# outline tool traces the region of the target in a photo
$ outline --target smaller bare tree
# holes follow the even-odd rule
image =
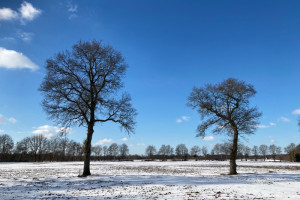
[[[155,147],[156,146],[150,145],[146,148],[145,152],[149,159],[153,160],[154,159],[154,155],[155,155],[157,151]]]

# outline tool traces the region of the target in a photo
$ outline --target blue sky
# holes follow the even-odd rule
[[[130,145],[130,153],[143,153],[146,145],[154,145],[158,148],[163,144],[169,144],[174,147],[178,144],[185,143],[189,148],[195,145],[210,147],[216,143],[224,142],[227,138],[221,135],[213,135],[209,133],[205,139],[195,137],[197,126],[200,122],[200,116],[185,104],[193,86],[202,86],[206,83],[217,83],[231,77],[243,80],[254,85],[257,95],[251,101],[252,105],[256,105],[263,114],[260,127],[254,135],[247,136],[242,142],[246,145],[275,144],[283,147],[292,142],[299,143],[300,135],[297,125],[297,118],[300,114],[300,22],[299,1],[189,1],[137,1],[133,0],[117,1],[20,1],[0,0],[0,134],[10,134],[15,141],[40,133],[47,135],[55,134],[58,129],[52,121],[48,120],[41,106],[42,97],[38,89],[45,73],[45,60],[62,50],[71,49],[72,45],[81,40],[101,40],[121,51],[129,66],[125,80],[125,90],[131,94],[134,106],[138,112],[136,132],[129,136],[122,132],[116,124],[97,124],[92,144],[108,145],[112,142],[123,143]],[[81,143],[86,135],[86,129],[73,127],[69,137]]]

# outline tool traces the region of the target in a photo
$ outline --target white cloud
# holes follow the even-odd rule
[[[260,124],[255,127],[259,128],[269,128],[269,126],[267,125]]]
[[[100,140],[93,145],[102,145],[106,143],[113,143],[113,141],[114,140],[110,139],[104,138],[106,139]]]
[[[14,124],[15,123],[18,121],[14,118],[12,117],[8,119],[9,122]]]
[[[189,121],[190,117],[186,116],[182,116],[181,118],[176,119],[176,120],[177,123],[181,123],[185,121]]]
[[[18,32],[17,34],[19,38],[23,40],[25,42],[30,42],[31,41],[34,34],[33,33],[23,32]]]
[[[139,146],[146,146],[146,144],[142,143],[139,143],[135,145]]]
[[[293,111],[292,114],[297,115],[299,115],[300,113],[300,109],[297,109]]]
[[[271,125],[269,126],[276,126],[277,124],[272,122],[268,123]]]
[[[125,137],[120,140],[122,141],[128,141],[128,138]]]
[[[32,4],[25,1],[21,4],[21,8],[20,6],[19,10],[21,17],[21,21],[24,25],[25,21],[31,21],[35,19],[37,17],[42,13],[42,11],[34,7],[33,6]]]
[[[202,139],[205,141],[212,141],[216,139],[212,136],[207,136]]]
[[[0,129],[0,133],[4,133],[4,130]]]
[[[37,128],[35,128],[37,129],[31,132],[34,134],[39,135],[41,134],[48,138],[51,137],[55,136],[54,135],[63,131],[67,131],[65,132],[70,133],[71,131],[71,129],[69,128],[58,127],[54,126],[44,125],[45,126],[41,126]]]
[[[16,69],[27,68],[32,70],[36,70],[38,67],[37,65],[33,63],[30,59],[22,54],[22,53],[14,51],[15,50],[8,50],[4,48],[0,47],[0,68],[3,67],[3,68],[12,69]]]
[[[9,8],[0,8],[0,21],[9,21],[19,19],[24,26],[26,21],[31,21],[38,17],[42,12],[40,9],[35,8],[32,4],[25,1],[24,1],[19,9],[19,12],[13,10]]]
[[[8,21],[13,20],[18,18],[18,13],[15,11],[9,8],[0,8],[0,21]]]
[[[282,117],[279,118],[278,121],[289,122],[290,122],[290,119],[287,118],[282,116]]]

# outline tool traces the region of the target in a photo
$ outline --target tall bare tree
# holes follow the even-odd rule
[[[256,107],[250,107],[249,103],[249,99],[254,96],[256,92],[253,86],[237,79],[230,78],[216,85],[207,84],[203,87],[194,87],[192,92],[188,98],[188,105],[199,112],[203,121],[197,128],[198,133],[197,136],[205,136],[206,132],[211,126],[215,126],[213,133],[226,133],[232,137],[232,145],[230,157],[230,170],[229,174],[232,175],[237,174],[236,168],[237,168],[236,162],[238,139],[240,134],[253,134],[258,124],[258,118],[262,115],[258,111]]]
[[[94,127],[97,122],[102,123],[111,121],[119,124],[128,133],[134,133],[136,111],[131,104],[131,98],[129,94],[125,93],[121,95],[118,92],[123,86],[122,78],[124,77],[127,65],[120,52],[114,50],[111,46],[102,44],[102,41],[95,41],[88,42],[79,42],[73,46],[72,51],[64,51],[47,60],[46,68],[47,73],[39,89],[45,97],[42,103],[44,109],[50,118],[56,121],[58,125],[65,127],[76,125],[87,127],[87,135],[84,144],[84,167],[82,176],[86,176],[90,175],[91,142],[94,131]]]

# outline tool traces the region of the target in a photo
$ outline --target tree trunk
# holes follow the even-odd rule
[[[91,146],[92,136],[94,131],[93,127],[93,123],[89,123],[88,126],[87,138],[86,139],[84,143],[84,165],[83,174],[81,176],[85,177],[91,175],[90,170],[90,166]]]
[[[238,136],[238,131],[236,127],[235,126],[233,127],[234,133],[233,141],[232,145],[232,149],[230,157],[230,170],[229,175],[236,175],[237,173],[236,169],[237,167],[236,162],[237,152]]]

